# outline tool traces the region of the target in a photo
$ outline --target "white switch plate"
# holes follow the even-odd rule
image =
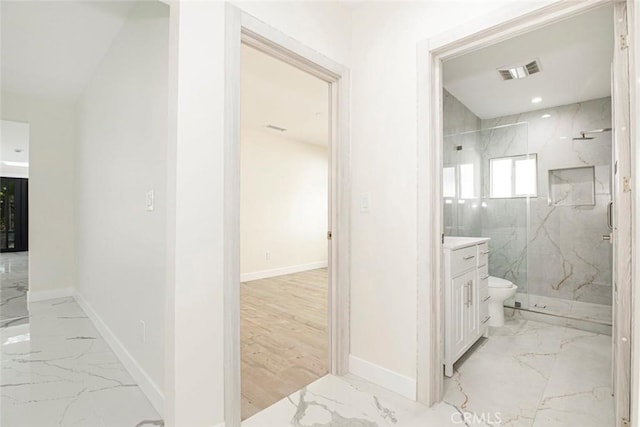
[[[149,211],[153,211],[154,209],[155,195],[155,190],[151,190],[147,191],[146,196],[146,210]]]
[[[366,213],[370,212],[370,193],[361,193],[359,199],[360,201],[359,206],[360,204],[360,209],[359,209],[361,213]]]

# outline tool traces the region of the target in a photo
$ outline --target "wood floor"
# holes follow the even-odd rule
[[[241,283],[241,362],[242,416],[243,420],[316,380],[328,372],[328,310],[327,306],[328,292],[327,268]]]

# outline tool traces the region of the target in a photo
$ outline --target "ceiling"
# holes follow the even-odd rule
[[[327,146],[328,142],[329,124],[329,84],[322,80],[248,46],[242,46],[241,107],[241,123],[243,128],[264,131],[283,137],[314,144]],[[268,124],[287,130],[281,131],[266,128]]]
[[[0,1],[1,13],[1,62],[2,90],[19,94],[73,100],[77,99],[119,32],[134,2],[116,1],[90,1]]]
[[[447,61],[444,65],[444,88],[482,119],[494,118],[610,96],[611,92],[610,70],[614,43],[612,6],[608,5],[577,16]],[[526,63],[538,58],[543,71],[523,79],[503,81],[497,72],[498,68]],[[535,97],[542,97],[542,102],[535,104],[530,101]]]

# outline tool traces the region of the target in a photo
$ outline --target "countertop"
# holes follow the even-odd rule
[[[445,236],[444,241],[443,248],[453,250],[480,244],[481,243],[488,242],[491,238],[481,237],[463,237]]]

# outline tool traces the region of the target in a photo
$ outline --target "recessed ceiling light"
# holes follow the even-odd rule
[[[566,136],[561,136],[560,135],[559,139],[565,140],[569,138]]]
[[[545,114],[541,116],[542,119],[546,119],[551,117],[551,115],[549,114]]]
[[[543,100],[542,99],[541,97],[535,97],[531,99],[531,102],[534,103],[539,103]]]
[[[8,161],[3,161],[2,163],[7,166],[20,167],[28,167],[30,163],[26,162],[22,162]]]

